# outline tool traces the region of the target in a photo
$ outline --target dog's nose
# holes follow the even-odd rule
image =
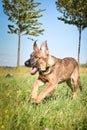
[[[25,62],[25,66],[29,66],[29,60]]]

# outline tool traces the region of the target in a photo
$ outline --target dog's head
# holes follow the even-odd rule
[[[47,41],[43,42],[41,45],[40,50],[38,47],[36,43],[36,41],[35,41],[33,46],[33,50],[35,50],[31,53],[30,58],[30,59],[25,62],[25,66],[33,68],[32,69],[31,74],[34,74],[38,71],[46,71],[46,70],[48,66],[48,58],[49,54],[47,45]]]

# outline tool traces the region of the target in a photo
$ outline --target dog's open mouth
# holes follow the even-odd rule
[[[33,75],[37,73],[36,72],[38,71],[38,68],[36,67],[32,67],[32,69],[30,73]]]

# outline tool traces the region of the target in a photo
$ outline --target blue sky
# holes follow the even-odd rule
[[[40,35],[40,36],[35,38],[35,40],[38,40],[37,43],[39,47],[43,41],[47,40],[49,50],[50,54],[55,56],[59,58],[69,57],[73,57],[76,59],[77,59],[78,43],[78,30],[76,26],[65,24],[61,21],[57,20],[57,18],[59,14],[57,10],[56,9],[55,1],[53,0],[36,0],[38,1],[42,3],[42,5],[38,8],[44,8],[47,10],[41,14],[43,14],[43,17],[38,20],[44,24],[42,26],[45,30],[44,35]],[[8,26],[7,26],[10,22],[8,21],[8,17],[3,13],[2,4],[0,0],[0,66],[16,66],[17,62],[17,45],[18,39],[17,35],[7,33],[8,29]],[[21,57],[20,61],[21,65],[24,65],[24,62],[28,59],[30,54],[33,50],[33,43],[31,40],[27,39],[27,36],[22,36],[21,39]],[[87,29],[86,29],[82,32],[81,49],[81,58],[80,62],[83,63],[87,63]]]

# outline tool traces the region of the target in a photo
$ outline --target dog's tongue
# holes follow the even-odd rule
[[[36,68],[38,67],[33,67],[31,71],[31,73],[32,75],[36,73],[38,69]]]

